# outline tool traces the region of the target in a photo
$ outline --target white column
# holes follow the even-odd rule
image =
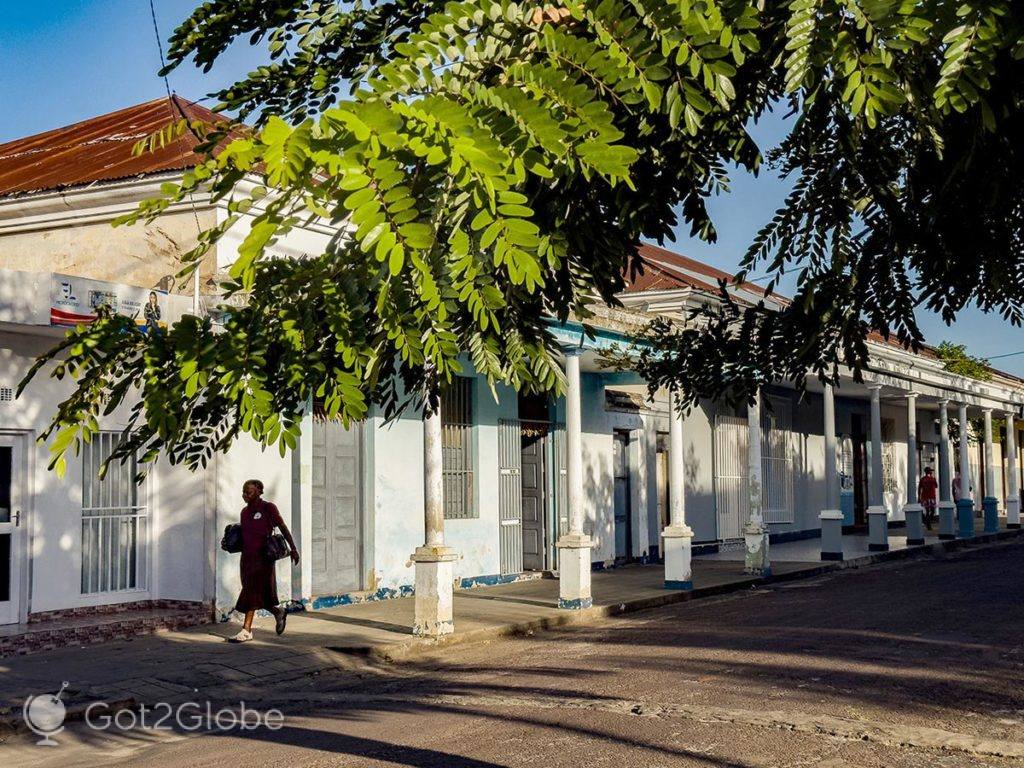
[[[923,506],[918,503],[918,492],[919,478],[917,460],[916,404],[917,394],[910,391],[907,395],[907,420],[908,424],[907,441],[906,503],[903,508],[905,522],[906,540],[907,545],[921,545],[925,543],[923,521]]]
[[[567,609],[582,609],[592,606],[591,585],[591,540],[583,530],[584,512],[581,409],[580,348],[565,349],[566,401],[566,441],[567,497],[569,530],[557,542],[559,553],[559,607]]]
[[[917,505],[917,488],[919,480],[917,461],[916,404],[917,393],[907,393],[907,419],[908,423],[907,442],[907,477],[906,500],[907,506]]]
[[[442,431],[440,414],[438,409],[424,416],[424,506],[425,544],[417,549],[410,558],[415,565],[415,615],[413,631],[416,635],[434,637],[449,634],[454,631],[453,614],[453,563],[457,558],[455,552],[444,544]]]
[[[872,384],[868,386],[870,393],[870,414],[871,446],[872,450],[869,489],[869,506],[877,508],[884,508],[884,494],[881,425],[880,398],[881,385]]]
[[[839,510],[839,486],[837,470],[837,449],[835,415],[834,393],[832,384],[825,384],[823,395],[823,408],[825,451],[825,484],[826,494],[825,509],[830,510]]]
[[[940,436],[938,477],[939,495],[938,507],[939,519],[939,538],[946,540],[955,538],[956,532],[956,512],[951,493],[952,471],[952,461],[949,431],[948,408],[949,403],[948,399],[939,399]]]
[[[750,574],[766,576],[770,574],[769,535],[763,519],[762,495],[763,489],[761,446],[761,393],[757,391],[748,407],[748,471],[749,519],[744,528],[744,536],[746,549],[745,562],[745,571]]]
[[[685,482],[683,420],[678,397],[674,391],[670,393],[669,414],[669,522],[663,533],[665,558],[665,587],[671,589],[692,589],[692,573],[691,564],[693,531],[687,526],[685,518]]]
[[[1014,422],[1014,413],[1010,411],[1005,411],[1007,458],[1008,463],[1007,470],[1007,486],[1005,503],[1006,507],[1007,527],[1012,528],[1020,527],[1020,513],[1019,482],[1016,437],[1016,430]]]
[[[966,403],[960,402],[958,406],[959,429],[960,435],[959,452],[960,495],[962,499],[974,499],[971,490],[971,477],[968,444],[968,419]]]
[[[292,567],[292,599],[301,602],[309,602],[312,597],[312,516],[313,410],[311,402],[301,418],[301,430],[297,446],[292,453],[292,534],[302,555],[299,565]]]
[[[948,399],[939,399],[939,409],[940,431],[938,476],[939,496],[940,502],[951,500],[951,464],[948,416]]]
[[[867,511],[869,534],[869,551],[885,551],[889,550],[888,537],[888,510],[885,505],[884,496],[880,400],[881,384],[869,384],[870,396],[871,446],[871,468],[869,480],[869,506]]]
[[[821,559],[826,560],[843,560],[842,536],[843,514],[839,507],[839,486],[837,468],[834,392],[831,384],[825,384],[823,394],[823,409],[825,456],[825,507],[819,514],[821,533]]]
[[[995,476],[992,419],[992,408],[983,408],[984,428],[985,497],[991,498],[995,498]]]

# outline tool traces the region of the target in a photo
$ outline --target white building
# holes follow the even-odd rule
[[[0,147],[0,624],[37,624],[72,613],[155,608],[203,617],[228,615],[238,590],[237,560],[217,548],[222,529],[238,519],[242,481],[258,476],[292,528],[304,557],[298,567],[279,563],[279,593],[312,608],[410,593],[417,581],[411,555],[425,543],[425,421],[409,413],[389,424],[376,412],[352,429],[307,415],[299,448],[285,459],[244,439],[198,474],[161,460],[140,489],[118,468],[100,482],[92,471],[124,422],[116,413],[103,424],[104,436],[58,476],[47,470],[48,448],[36,442],[68,385],[39,377],[17,401],[12,393],[35,357],[61,338],[50,314],[66,285],[91,279],[102,293],[132,297],[172,285],[176,256],[194,245],[197,233],[227,215],[223,207],[201,196],[172,208],[154,224],[112,229],[109,222],[151,196],[195,159],[187,136],[149,156],[131,157],[131,144],[172,119],[171,104],[162,99]],[[734,541],[820,536],[822,510],[841,510],[846,525],[901,524],[918,468],[940,466],[939,404],[1019,416],[1024,386],[1008,375],[981,382],[950,375],[933,354],[914,354],[874,338],[866,385],[847,375],[833,394],[814,384],[804,395],[781,383],[762,392],[760,413],[704,402],[681,421],[681,434],[672,435],[667,392],[647,401],[647,386],[632,373],[605,370],[598,361],[603,347],[622,341],[654,313],[674,315],[715,295],[719,271],[659,248],[643,246],[648,271],[623,297],[624,310],[606,310],[595,317],[596,340],[587,340],[580,325],[551,326],[565,350],[571,376],[578,363],[579,385],[567,398],[579,407],[579,431],[565,400],[545,400],[502,389],[495,401],[484,379],[467,375],[443,395],[441,439],[444,543],[453,553],[436,572],[443,583],[495,583],[531,571],[561,571],[566,606],[585,604],[589,568],[662,557],[664,540],[688,553]],[[1005,455],[997,443],[985,463],[981,442],[968,447],[975,501],[992,496],[1015,523],[1018,448]],[[210,278],[230,264],[244,231],[241,225],[202,263],[200,293],[211,293]],[[331,232],[313,228],[292,232],[275,249],[285,256],[317,252]],[[167,320],[194,310],[191,288],[162,298]],[[666,583],[685,589],[689,575],[671,550]],[[751,527],[751,477],[760,492],[761,528]],[[739,299],[761,298],[758,286],[736,287]],[[564,552],[579,553],[580,569],[567,570]],[[186,113],[211,120],[210,112],[181,102]],[[825,418],[826,401],[832,403],[834,438]],[[570,530],[574,511],[583,530]]]

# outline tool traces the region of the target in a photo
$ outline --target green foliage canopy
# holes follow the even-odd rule
[[[730,166],[757,171],[762,157],[746,126],[781,101],[795,112],[794,129],[770,157],[797,180],[793,192],[747,253],[745,268],[803,268],[799,295],[781,314],[725,302],[694,327],[655,323],[638,365],[654,386],[674,386],[688,398],[749,389],[770,378],[828,375],[840,360],[857,367],[865,361],[864,332],[869,325],[916,342],[913,308],[922,302],[952,317],[970,298],[1020,321],[1021,280],[1020,245],[1019,146],[1022,12],[1012,2],[875,0],[608,0],[550,5],[483,0],[450,3],[385,0],[340,4],[323,0],[208,0],[172,35],[169,69],[191,60],[207,69],[235,39],[266,40],[272,62],[218,94],[223,108],[251,121],[245,134],[183,122],[174,129],[203,132],[211,156],[126,221],[151,220],[173,203],[205,191],[228,206],[228,219],[203,235],[182,276],[236,223],[253,217],[224,291],[239,300],[220,331],[207,319],[187,317],[164,334],[147,334],[112,314],[74,332],[29,375],[50,361],[79,384],[55,418],[54,462],[97,430],[97,419],[140,391],[119,451],[168,452],[173,460],[199,465],[243,432],[284,450],[295,445],[301,409],[318,397],[332,416],[360,419],[373,402],[392,416],[410,403],[434,408],[438,390],[469,361],[487,379],[531,390],[557,390],[562,383],[546,318],[586,317],[591,300],[611,302],[637,264],[634,247],[639,238],[666,239],[681,217],[699,237],[716,238],[705,199],[727,188]],[[314,219],[339,227],[325,252],[294,260],[271,257],[267,251],[292,229]]]

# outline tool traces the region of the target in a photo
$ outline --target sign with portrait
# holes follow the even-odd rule
[[[52,277],[50,311],[50,325],[71,326],[95,321],[99,307],[106,306],[118,314],[133,318],[138,325],[150,327],[166,327],[167,292],[55,273]]]

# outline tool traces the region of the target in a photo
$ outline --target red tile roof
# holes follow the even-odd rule
[[[644,274],[635,276],[626,289],[627,293],[650,291],[677,290],[684,288],[694,288],[715,293],[719,293],[719,280],[734,281],[734,275],[688,257],[651,244],[641,244],[637,250],[644,263]],[[736,287],[761,296],[769,296],[762,286],[749,282],[741,282]],[[787,300],[778,294],[770,294],[771,298],[781,302]]]
[[[192,167],[198,163],[200,157],[193,151],[199,141],[189,132],[159,149],[134,156],[131,149],[137,142],[182,117],[212,123],[225,120],[205,107],[176,96],[173,102],[165,97],[35,135],[0,144],[0,196],[4,196],[59,189],[101,181],[109,181]]]

